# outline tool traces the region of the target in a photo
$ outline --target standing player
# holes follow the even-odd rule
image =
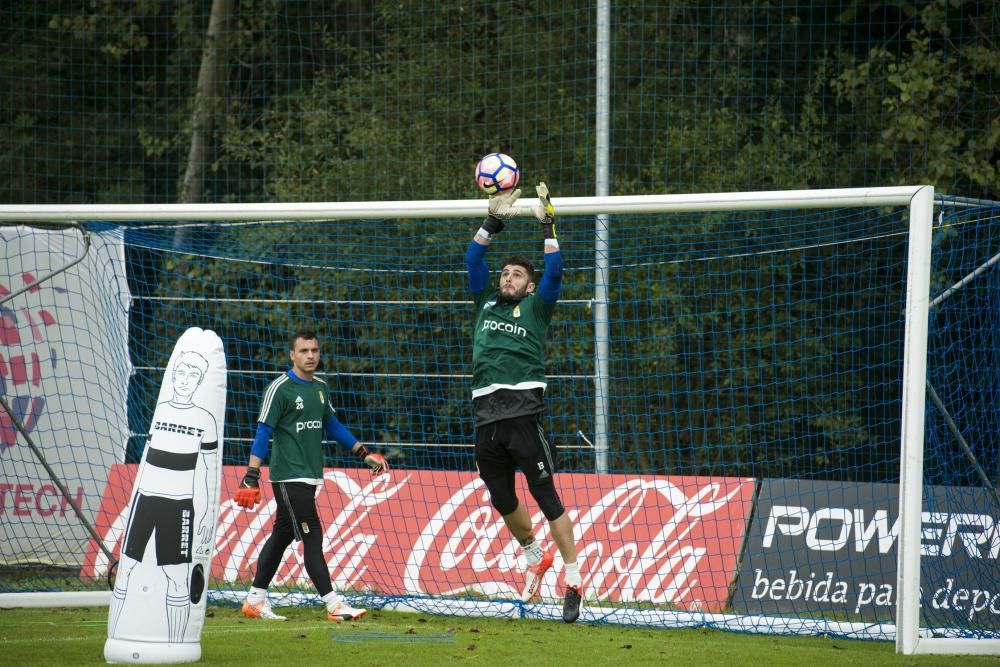
[[[315,502],[316,493],[323,482],[323,433],[351,451],[377,474],[387,471],[389,466],[383,456],[370,451],[339,422],[330,403],[327,383],[314,375],[320,359],[319,343],[315,332],[303,330],[293,334],[290,347],[291,369],[270,383],[264,394],[247,471],[235,496],[235,502],[245,508],[252,509],[260,502],[259,469],[268,454],[269,442],[273,439],[270,460],[270,479],[277,507],[273,531],[261,550],[253,583],[242,607],[244,617],[271,620],[286,620],[272,611],[267,595],[267,590],[281,562],[286,547],[294,540],[301,540],[306,571],[326,606],[329,621],[356,620],[365,615],[366,610],[349,607],[342,596],[334,592],[322,549],[323,533]]]
[[[554,226],[555,212],[544,182],[535,187],[540,200],[535,212],[544,232],[544,274],[536,292],[533,263],[519,254],[502,260],[498,289],[487,289],[489,271],[484,257],[492,238],[505,227],[504,221],[515,214],[513,207],[521,190],[491,197],[487,219],[470,244],[466,254],[466,262],[477,315],[473,343],[473,406],[476,430],[475,451],[477,467],[497,511],[524,551],[528,566],[521,598],[526,603],[536,595],[543,576],[553,563],[553,554],[536,540],[530,515],[515,493],[515,470],[520,467],[532,494],[549,523],[550,531],[565,563],[564,621],[571,624],[580,616],[581,584],[573,525],[562,504],[554,484],[555,462],[541,422],[545,410],[544,393],[547,384],[542,356],[548,328],[559,294],[563,265]]]

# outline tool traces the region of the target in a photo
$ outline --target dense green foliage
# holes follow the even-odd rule
[[[967,0],[852,2],[788,5],[749,1],[723,3],[638,1],[611,3],[611,129],[613,193],[712,191],[872,186],[931,182],[941,192],[998,197],[1000,19],[996,3]],[[421,2],[282,2],[253,0],[238,3],[218,46],[228,67],[224,97],[212,100],[215,119],[206,197],[213,201],[404,199],[468,196],[468,168],[478,156],[496,147],[510,150],[538,177],[561,185],[563,195],[593,194],[596,5],[576,0],[543,3]],[[5,97],[1,160],[3,201],[18,203],[175,201],[188,153],[194,93],[211,3],[175,2],[16,2],[5,8],[6,49],[0,58]]]

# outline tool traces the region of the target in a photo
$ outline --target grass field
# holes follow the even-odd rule
[[[597,665],[661,665],[679,666],[726,665],[824,667],[843,665],[1000,665],[996,657],[898,656],[891,643],[821,638],[779,637],[748,635],[708,630],[662,630],[517,619],[458,618],[405,613],[374,611],[356,623],[331,624],[317,608],[282,609],[290,618],[285,623],[244,620],[235,607],[210,607],[202,636],[202,664],[247,667],[251,665],[341,665],[351,667],[374,665],[506,664]],[[106,636],[107,608],[0,609],[0,662],[5,665],[103,665],[103,647]]]

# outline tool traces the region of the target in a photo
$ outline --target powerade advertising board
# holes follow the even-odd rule
[[[896,579],[899,534],[898,485],[782,480],[763,480],[732,603],[736,613],[809,615],[819,612],[825,617],[851,621],[895,621]],[[925,487],[922,517],[920,614],[926,626],[1000,629],[1000,510],[984,489],[960,487]]]

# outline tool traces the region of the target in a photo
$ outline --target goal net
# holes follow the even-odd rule
[[[997,206],[938,198],[928,186],[837,190],[555,199],[565,274],[547,345],[547,431],[558,452],[560,495],[576,526],[584,593],[583,621],[895,640],[900,651],[997,652],[1000,625],[997,416],[998,331]],[[474,469],[470,393],[473,312],[462,257],[486,210],[485,200],[177,206],[0,206],[5,272],[0,273],[0,383],[3,393],[1,604],[23,604],[27,593],[79,590],[105,596],[121,546],[131,488],[168,357],[178,336],[191,325],[214,330],[224,339],[229,369],[222,497],[209,601],[235,605],[244,595],[272,520],[273,501],[250,513],[230,501],[246,464],[264,387],[287,368],[287,336],[301,327],[317,331],[338,417],[358,437],[391,458],[392,477],[372,479],[333,443],[327,449],[326,485],[318,500],[333,583],[358,605],[439,613],[559,618],[563,565],[558,556],[536,603],[517,602],[524,556],[497,516]],[[491,273],[506,253],[523,252],[541,266],[542,236],[525,203],[488,252]],[[274,606],[318,603],[298,547],[289,548],[271,591]],[[520,481],[519,495],[548,541],[544,518]]]

